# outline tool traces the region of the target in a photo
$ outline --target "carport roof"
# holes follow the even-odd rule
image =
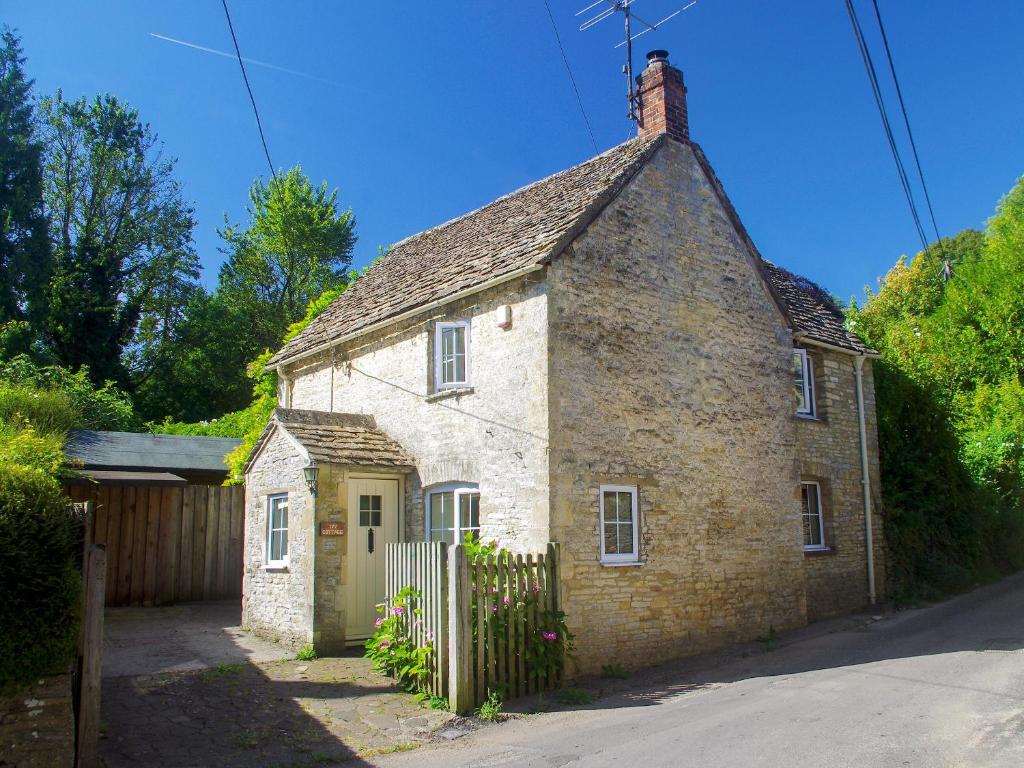
[[[239,444],[240,440],[232,438],[207,437],[107,431],[80,430],[71,433],[66,449],[67,457],[87,469],[132,470],[184,470],[227,473],[228,469],[223,457]]]

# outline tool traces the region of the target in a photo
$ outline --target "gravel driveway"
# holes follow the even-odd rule
[[[214,603],[159,608],[111,609],[106,614],[100,752],[107,768],[146,766],[174,768],[296,767],[338,764],[361,765],[365,756],[414,749],[433,738],[454,719],[449,713],[430,710],[372,670],[367,660],[357,656],[298,662],[291,651],[249,635],[238,628],[238,604]],[[459,735],[465,729],[449,728],[448,735]]]

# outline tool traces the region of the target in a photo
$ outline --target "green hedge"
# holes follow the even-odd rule
[[[0,469],[0,559],[0,691],[12,691],[47,673],[62,670],[74,656],[79,620],[80,577],[76,563],[78,545],[74,520],[57,481],[43,472],[26,466],[5,464]]]

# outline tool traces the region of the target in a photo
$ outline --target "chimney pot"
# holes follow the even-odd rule
[[[638,123],[640,136],[649,136],[665,133],[679,141],[688,142],[689,138],[686,93],[682,72],[668,62],[668,50],[657,49],[649,52],[646,56],[648,64],[644,71],[637,77],[639,101]]]

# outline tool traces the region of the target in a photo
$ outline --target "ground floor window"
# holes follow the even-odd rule
[[[283,566],[287,564],[288,548],[288,494],[277,494],[268,497],[267,508],[267,525],[268,529],[267,542],[267,566]]]
[[[429,541],[443,541],[449,544],[455,544],[463,541],[468,532],[474,539],[479,537],[480,527],[479,505],[480,497],[477,485],[446,485],[429,490],[427,496],[427,537]]]
[[[801,482],[801,494],[804,550],[818,550],[825,549],[824,532],[820,485],[816,482],[810,481]]]
[[[634,486],[602,485],[600,489],[600,501],[601,562],[608,563],[635,562],[639,560],[638,547],[638,489]]]

